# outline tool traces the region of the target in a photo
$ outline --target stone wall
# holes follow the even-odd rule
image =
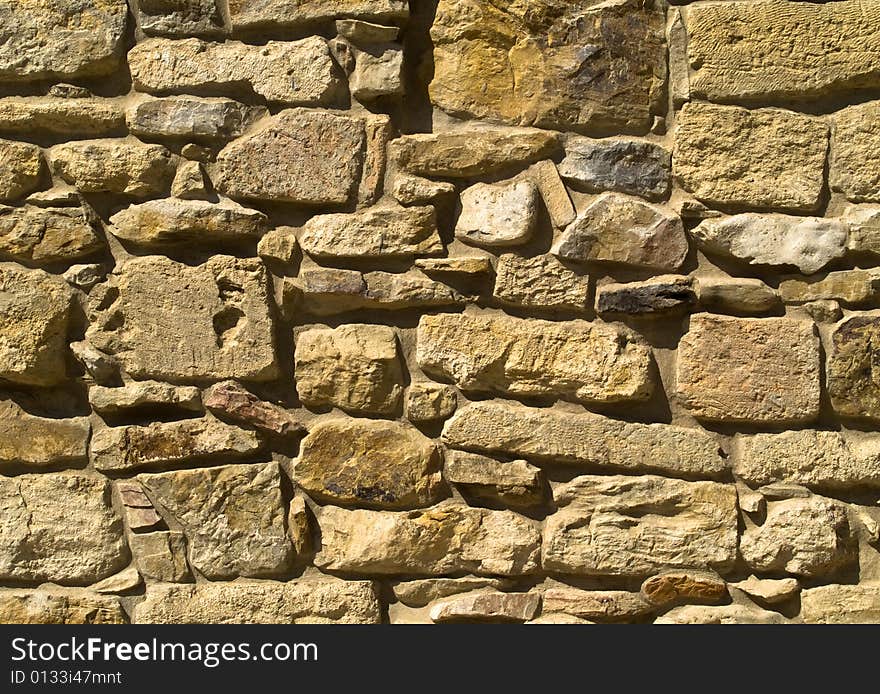
[[[568,0],[0,0],[0,619],[13,622],[738,622],[880,621],[880,217],[880,2]]]

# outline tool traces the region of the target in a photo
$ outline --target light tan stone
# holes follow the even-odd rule
[[[49,581],[69,585],[87,585],[113,574],[128,564],[129,556],[123,534],[123,523],[110,506],[110,481],[77,473],[45,473],[37,475],[22,475],[15,477],[0,477],[0,581]]]
[[[428,506],[438,501],[444,490],[441,477],[442,457],[440,447],[413,427],[397,422],[350,419],[336,419],[317,423],[302,443],[299,457],[293,465],[293,480],[313,498],[323,502],[383,509],[403,509]]]
[[[301,401],[309,407],[336,406],[346,410],[390,414],[397,409],[403,389],[403,376],[398,354],[396,334],[391,327],[368,325],[344,325],[334,329],[311,329],[299,334],[296,341],[295,362],[296,387]]]
[[[163,514],[177,522],[188,540],[190,565],[212,580],[238,577],[264,577],[276,575],[288,569],[292,559],[292,546],[285,527],[285,510],[282,502],[280,469],[277,463],[232,465],[204,469],[139,475],[138,479]]]
[[[29,270],[12,263],[0,263],[0,365],[0,378],[17,384],[45,386],[54,385],[65,379],[66,367],[65,360],[68,328],[74,293],[64,281],[39,270]]]
[[[14,207],[0,206],[0,255],[13,260],[43,264],[58,262],[68,262],[92,255],[104,246],[104,242],[96,232],[88,213],[84,208],[43,208],[34,206]]]
[[[462,209],[456,224],[455,233],[456,237],[468,244],[490,248],[520,245],[530,240],[536,228],[538,219],[538,200],[539,194],[537,186],[529,180],[519,180],[493,184],[477,183],[462,191],[460,198]]]
[[[102,595],[79,589],[66,589],[53,586],[34,590],[20,589],[0,591],[0,624],[44,624],[91,625],[124,624],[128,621],[118,598]]]
[[[435,274],[442,275],[446,274],[471,276],[488,275],[493,271],[492,263],[489,257],[483,256],[462,256],[458,257],[417,259],[414,264],[427,274]]]
[[[829,165],[829,181],[831,189],[843,193],[849,200],[856,201],[880,202],[880,109],[880,100],[848,107],[833,115],[831,155]],[[875,60],[876,84],[880,86],[880,60]],[[880,12],[876,19],[880,22]]]
[[[143,583],[141,576],[135,567],[131,566],[118,573],[111,576],[90,586],[89,589],[97,593],[104,594],[122,594],[137,590]]]
[[[598,4],[584,2],[544,4],[512,3],[500,6],[486,0],[440,0],[431,33],[434,50],[434,77],[429,89],[433,104],[454,115],[551,128],[583,130],[592,132],[647,131],[665,81],[664,16],[656,5],[623,0]],[[585,54],[584,45],[594,47]]]
[[[729,584],[734,588],[743,592],[750,597],[766,604],[775,604],[787,601],[797,595],[800,591],[798,580],[793,578],[777,579],[760,579],[753,575],[748,578],[749,579]]]
[[[855,253],[867,253],[875,256],[880,255],[880,205],[849,205],[843,212],[842,221],[849,225],[850,233],[847,247]]]
[[[596,624],[593,622],[570,615],[562,613],[547,613],[525,623],[531,625],[553,625]]]
[[[544,612],[568,614],[593,621],[629,621],[651,613],[654,607],[637,593],[618,590],[583,590],[562,586],[546,588],[543,593],[542,608]]]
[[[437,202],[439,199],[453,195],[456,191],[455,185],[449,182],[435,181],[418,176],[398,172],[393,176],[389,192],[400,204],[405,206],[422,205]]]
[[[688,482],[652,476],[588,476],[579,477],[553,491],[558,510],[546,519],[543,536],[542,565],[545,570],[563,573],[603,576],[645,576],[665,569],[709,567],[722,573],[734,567],[737,549],[737,507],[735,486],[711,482]]]
[[[135,198],[143,198],[166,194],[169,190],[176,170],[177,158],[161,145],[145,144],[133,139],[99,139],[66,143],[54,146],[49,150],[48,155],[56,174],[83,193],[109,193],[122,194]]]
[[[443,599],[432,605],[430,609],[430,618],[435,623],[465,622],[469,623],[484,622],[523,622],[532,619],[537,613],[542,597],[536,593],[507,593],[491,590],[483,590],[467,594]]]
[[[80,99],[21,97],[0,98],[0,132],[22,136],[36,132],[68,138],[88,137],[93,138],[122,133],[125,129],[125,115],[121,105],[111,99]]]
[[[184,138],[191,141],[201,141],[230,140],[241,136],[257,119],[269,113],[265,108],[248,106],[231,99],[220,97],[206,98],[187,96],[174,96],[165,98],[148,98],[140,100],[130,107],[126,114],[128,126],[135,135],[147,138]]]
[[[576,212],[568,192],[562,180],[555,164],[552,160],[544,160],[534,164],[527,170],[525,175],[536,184],[539,190],[546,209],[554,226],[560,229],[565,227],[575,219]]]
[[[266,121],[260,129],[231,143],[218,154],[213,178],[218,189],[229,197],[317,205],[342,204],[352,197],[363,160],[363,150],[365,146],[365,128],[363,119],[329,112],[289,109]]]
[[[73,465],[83,462],[87,457],[88,441],[91,429],[89,421],[86,417],[52,419],[29,414],[12,400],[0,401],[0,464],[25,465],[29,467],[38,467],[64,464]]]
[[[457,391],[453,386],[430,383],[412,383],[407,390],[405,408],[407,418],[414,423],[431,422],[448,419],[454,412],[457,407]]]
[[[418,364],[428,375],[452,380],[463,390],[529,396],[541,396],[572,399],[587,402],[621,402],[647,399],[653,391],[652,360],[649,348],[636,335],[620,325],[578,321],[556,322],[491,315],[442,314],[434,316],[423,316],[419,323],[417,355]]]
[[[287,582],[224,582],[193,585],[152,585],[148,587],[145,600],[135,605],[132,622],[140,624],[308,624],[325,623],[354,624],[375,624],[381,621],[380,606],[372,583],[368,581],[345,581],[325,577]]]
[[[662,424],[645,424],[624,422],[588,413],[580,414],[497,403],[473,403],[460,409],[445,426],[442,439],[451,447],[522,457],[562,464],[606,466],[612,469],[635,471],[654,471],[677,476],[716,478],[724,473],[726,465],[719,455],[718,441],[702,430]]]
[[[408,3],[404,0],[308,0],[292,3],[287,0],[230,0],[229,7],[232,25],[235,30],[274,27],[293,27],[345,17],[367,20],[394,22],[406,19],[409,15]]]
[[[500,256],[498,261],[493,296],[503,303],[514,306],[583,312],[588,308],[589,298],[589,276],[580,275],[567,267],[552,255],[547,254],[529,258],[509,253]]]
[[[317,513],[322,545],[314,562],[321,569],[362,574],[380,574],[442,575],[459,571],[483,575],[511,576],[534,573],[537,569],[540,541],[539,532],[530,520],[513,512],[471,508],[454,503],[445,503],[423,511],[387,512],[364,510],[348,510],[326,505]]]
[[[214,195],[210,190],[203,167],[199,162],[194,161],[182,160],[179,165],[171,187],[171,196],[181,200],[211,200]]]
[[[646,579],[641,585],[641,594],[650,604],[660,607],[666,607],[681,603],[716,604],[724,601],[728,594],[727,585],[725,581],[715,573],[696,570],[673,570],[659,573]]]
[[[515,507],[524,507],[533,506],[543,501],[545,481],[541,470],[523,460],[502,462],[477,454],[458,451],[449,451],[446,455],[444,474],[445,479],[453,484],[467,496],[498,502]]]
[[[22,198],[37,190],[40,186],[45,174],[45,168],[42,154],[40,149],[34,145],[6,140],[0,140],[0,200],[7,201],[14,201]]]
[[[712,421],[775,423],[810,422],[819,414],[820,386],[819,340],[812,322],[783,318],[749,319],[706,314],[692,317],[689,331],[679,342],[676,394],[696,418]]]
[[[403,604],[412,607],[422,607],[436,600],[485,588],[500,589],[507,587],[510,579],[504,579],[469,576],[458,578],[431,578],[399,581],[392,584],[394,595]]]
[[[605,193],[595,200],[569,225],[551,249],[551,253],[561,259],[580,263],[598,261],[673,272],[680,268],[688,252],[688,243],[681,218],[666,209],[615,193]]]
[[[700,307],[711,312],[750,315],[768,313],[781,304],[778,292],[760,280],[751,278],[703,277],[697,277],[694,284]]]
[[[653,624],[711,624],[715,625],[730,624],[785,624],[789,622],[779,613],[762,609],[752,605],[732,604],[721,606],[702,606],[688,605],[674,608],[655,620]]]
[[[142,256],[118,263],[109,283],[119,295],[113,302],[99,308],[91,318],[86,338],[97,349],[115,356],[132,377],[140,379],[185,380],[221,380],[231,378],[260,381],[274,379],[278,373],[267,272],[261,261],[217,255],[201,265],[189,266],[161,256]]]
[[[312,532],[310,514],[307,505],[302,496],[296,496],[291,499],[288,510],[287,521],[288,534],[295,552],[299,557],[308,554],[312,551]]]
[[[880,8],[854,0],[824,4],[786,2],[781,0],[754,2],[725,2],[691,7],[688,16],[688,59],[694,72],[691,78],[691,91],[694,96],[721,101],[782,101],[811,99],[880,84],[880,38],[875,31],[880,18]]]
[[[89,388],[89,403],[96,412],[110,415],[119,414],[130,410],[163,406],[198,412],[203,408],[199,388],[192,386],[176,386],[156,381],[133,381],[118,387],[105,387],[97,385]]]
[[[679,115],[673,161],[674,175],[683,188],[708,205],[729,208],[773,209],[803,212],[815,211],[820,204],[824,180],[824,170],[828,139],[828,125],[820,119],[780,109],[749,110],[738,107],[691,102],[685,105]]]
[[[801,594],[801,614],[806,624],[880,624],[880,586],[874,584],[864,585],[847,585],[834,584],[805,589]]]
[[[850,315],[834,327],[831,337],[832,345],[826,360],[826,385],[833,409],[843,416],[880,420],[880,384],[878,380],[878,355],[880,351],[880,314],[869,313]]]
[[[134,534],[130,536],[130,546],[140,573],[149,581],[180,583],[189,581],[193,578],[186,558],[186,539],[183,533],[176,531],[161,531],[148,533]]]
[[[96,469],[103,472],[116,472],[136,470],[148,467],[182,463],[191,464],[226,461],[243,457],[257,452],[261,447],[261,442],[255,433],[225,423],[209,415],[203,418],[116,427],[105,427],[94,432],[91,442],[91,460]]]
[[[303,40],[288,42],[270,41],[262,46],[249,45],[235,41],[208,42],[193,38],[181,40],[151,39],[141,42],[127,54],[135,89],[149,93],[197,93],[207,95],[218,95],[245,88],[270,102],[293,106],[304,105],[333,105],[339,98],[341,85],[325,39],[314,36]]]
[[[442,254],[444,247],[438,234],[436,215],[433,207],[383,207],[372,208],[353,214],[316,215],[304,225],[299,241],[304,251],[315,258],[345,258],[430,255]]]
[[[292,227],[278,227],[265,233],[260,240],[257,247],[257,255],[266,260],[272,260],[284,263],[292,263],[296,257],[299,250],[299,245]]]

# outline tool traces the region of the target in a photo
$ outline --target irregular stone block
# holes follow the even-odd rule
[[[543,501],[545,481],[541,470],[523,460],[516,460],[509,462],[500,462],[481,455],[459,451],[451,451],[447,453],[444,474],[446,480],[473,497],[501,503],[515,507],[524,507],[536,505]]]
[[[387,44],[383,45],[374,45],[361,49],[354,49],[355,61],[354,69],[349,78],[349,87],[352,95],[357,101],[368,102],[381,97],[398,96],[404,94],[404,51],[400,45]]]
[[[86,624],[91,625],[124,624],[128,621],[118,598],[100,595],[80,589],[66,589],[53,586],[31,590],[21,589],[0,591],[0,624]]]
[[[98,263],[92,263],[88,264],[78,264],[70,266],[62,275],[65,281],[71,286],[82,290],[87,293],[90,290],[97,284],[106,278],[106,270],[104,266]]]
[[[147,587],[146,599],[135,605],[132,622],[140,624],[294,624],[301,623],[378,624],[381,620],[381,609],[372,583],[368,581],[343,581],[326,577],[287,582],[257,582],[204,583],[195,585],[152,585]]]
[[[37,467],[64,464],[72,465],[84,461],[88,455],[88,443],[91,427],[88,418],[83,417],[60,419],[53,419],[36,416],[28,413],[11,400],[0,401],[0,429],[4,433],[0,437],[0,464],[23,465]]]
[[[194,94],[224,96],[245,89],[269,102],[292,106],[330,106],[338,100],[342,84],[325,39],[314,36],[303,40],[287,42],[271,41],[261,46],[249,45],[235,41],[207,42],[195,38],[182,40],[150,39],[139,43],[128,52],[128,62],[135,89],[142,92],[157,94]]]
[[[655,471],[678,476],[715,478],[723,474],[727,468],[720,456],[717,441],[702,430],[661,424],[628,423],[588,413],[578,414],[488,402],[472,404],[460,409],[445,426],[442,439],[451,447],[549,461],[559,464],[573,464],[604,466],[631,471]]]
[[[129,557],[123,534],[123,524],[110,505],[110,481],[77,473],[45,473],[37,475],[22,475],[15,477],[0,477],[0,581],[50,581],[58,584],[87,585],[115,573],[128,564]]]
[[[576,216],[576,212],[567,190],[553,161],[548,159],[532,165],[525,174],[538,188],[551,221],[556,228],[563,228],[572,222]]]
[[[442,575],[457,572],[508,576],[534,573],[538,566],[540,535],[531,521],[512,512],[472,508],[454,503],[445,503],[423,511],[385,512],[366,510],[347,510],[332,506],[323,506],[317,514],[321,532],[321,548],[314,563],[321,569],[362,574],[380,574]]]
[[[764,573],[784,572],[805,577],[819,577],[832,573],[856,559],[855,548],[852,538],[846,510],[842,505],[819,497],[811,497],[804,499],[789,499],[768,504],[766,518],[762,525],[747,528],[741,537],[740,552],[745,562],[754,570]]]
[[[800,586],[797,580],[793,578],[779,579],[760,579],[753,575],[745,580],[730,584],[731,586],[762,603],[773,604],[784,602],[796,596],[800,591]]]
[[[120,572],[109,577],[90,586],[89,589],[97,593],[106,594],[124,594],[135,590],[143,584],[142,578],[135,567],[128,567]]]
[[[858,486],[880,487],[880,445],[871,438],[851,442],[838,431],[797,430],[773,434],[759,434],[751,436],[737,435],[733,467],[735,474],[754,487],[782,481],[795,482],[818,490],[846,491]]]
[[[275,575],[287,569],[292,559],[292,548],[285,526],[285,512],[281,494],[281,473],[277,463],[236,465],[153,474],[140,474],[137,478],[163,514],[172,517],[188,539],[190,564],[211,580],[239,577],[263,577]]]
[[[501,315],[441,314],[423,316],[419,322],[417,356],[418,364],[428,375],[442,379],[452,379],[459,388],[470,391],[573,399],[588,402],[623,402],[650,398],[654,385],[650,349],[632,332],[620,325],[578,321],[558,322],[513,318]]]
[[[765,2],[729,2],[691,7],[688,16],[688,58],[692,69],[691,87],[693,96],[720,101],[781,101],[810,99],[880,85],[880,39],[876,31],[880,16],[880,8],[854,0],[825,4],[800,4],[770,0]]]
[[[265,233],[257,244],[257,255],[266,260],[272,260],[283,263],[292,263],[297,256],[299,245],[292,227],[278,227]]]
[[[602,576],[643,576],[672,568],[711,568],[722,573],[732,568],[737,557],[737,499],[735,486],[711,482],[688,482],[652,476],[580,476],[553,491],[558,510],[546,519],[543,536],[542,563],[544,569],[563,573]]]
[[[16,201],[30,194],[39,188],[44,177],[45,170],[42,153],[39,147],[29,144],[4,140],[0,140],[0,200],[7,201]]]
[[[288,534],[297,555],[304,555],[312,552],[312,533],[310,515],[307,505],[302,496],[296,496],[291,499],[288,510],[287,519]]]
[[[559,166],[560,176],[571,184],[579,186],[590,192],[610,191],[635,195],[655,200],[667,197],[671,183],[671,153],[662,147],[646,141],[627,139],[606,139],[596,140],[580,137],[569,137],[565,144],[566,155]]]
[[[699,606],[689,605],[674,608],[655,620],[653,624],[711,624],[715,625],[730,624],[769,624],[773,625],[790,623],[782,615],[777,612],[762,609],[752,605],[732,604],[720,606]]]
[[[805,589],[801,594],[801,616],[806,624],[880,624],[880,585],[845,585],[833,584]]]
[[[390,414],[397,409],[402,392],[403,376],[398,355],[396,333],[391,327],[370,325],[344,325],[334,329],[312,329],[299,334],[296,341],[295,364],[296,387],[301,401],[309,407],[336,406],[346,410]]]
[[[583,2],[533,6],[521,4],[499,6],[487,0],[440,0],[431,33],[434,50],[434,77],[429,89],[433,104],[454,115],[550,128],[601,133],[647,131],[662,92],[666,74],[664,35],[665,16],[656,4],[622,0],[591,6]]]
[[[453,386],[430,383],[412,383],[407,390],[405,410],[407,418],[414,423],[432,422],[448,419],[454,412],[457,406],[457,391]]]
[[[300,455],[293,468],[293,478],[297,485],[314,498],[325,502],[388,509],[403,509],[427,506],[437,501],[444,490],[441,477],[442,455],[438,445],[407,424],[377,420],[337,419],[317,423],[301,444]]]
[[[453,195],[456,191],[455,185],[449,182],[441,181],[434,181],[425,178],[404,173],[395,173],[389,191],[390,195],[402,205],[407,206],[435,203],[441,198]]]
[[[572,271],[553,256],[549,254],[528,258],[513,254],[504,254],[499,257],[496,270],[496,277],[493,296],[504,304],[531,308],[583,312],[587,309],[589,300],[589,277]]]
[[[458,129],[439,133],[405,135],[392,141],[389,147],[389,158],[397,162],[402,170],[419,176],[446,178],[470,178],[492,174],[507,169],[518,168],[547,158],[560,150],[559,135],[538,129],[510,128],[481,125],[469,125]]]
[[[31,206],[17,207],[0,206],[0,254],[13,260],[44,264],[73,261],[93,254],[104,246],[104,242],[96,232],[84,208],[44,208]]]
[[[43,0],[23,6],[16,2],[4,2],[0,9],[0,82],[18,82],[44,80],[58,81],[103,76],[116,69],[122,55],[128,8],[125,0]]]
[[[261,442],[255,433],[226,424],[209,415],[203,418],[166,422],[154,422],[144,426],[130,425],[100,429],[93,434],[91,445],[91,459],[96,469],[103,472],[115,472],[135,470],[152,466],[187,463],[216,462],[242,457],[257,452],[261,447]]]
[[[355,19],[342,19],[335,22],[337,34],[359,44],[371,44],[392,42],[397,40],[400,30],[397,26],[387,26]]]
[[[194,161],[182,161],[178,167],[171,188],[172,197],[184,200],[212,200],[214,196],[201,164]]]
[[[23,385],[48,386],[57,384],[65,378],[68,325],[74,293],[65,282],[40,270],[29,270],[12,263],[0,263],[0,294],[4,298],[0,304],[0,378]]]
[[[141,532],[156,529],[163,521],[144,492],[141,484],[134,480],[116,480],[115,486],[122,504],[126,525],[132,532]]]
[[[317,205],[342,204],[350,200],[362,164],[365,141],[364,122],[358,118],[326,112],[294,109],[284,111],[267,122],[265,127],[228,145],[217,157],[215,181],[218,189],[231,197]]]
[[[151,138],[184,138],[190,141],[202,141],[231,140],[241,136],[259,118],[269,113],[265,108],[248,106],[228,98],[201,98],[189,96],[179,96],[160,99],[149,98],[138,102],[128,110],[126,117],[129,129],[137,136]]]
[[[81,137],[99,137],[121,133],[126,126],[123,108],[117,102],[107,99],[78,99],[31,97],[10,97],[0,99],[0,132],[18,135],[31,135],[36,132],[53,136],[62,136],[66,139]]]
[[[466,576],[459,578],[431,578],[401,581],[393,583],[392,587],[395,597],[402,603],[411,607],[421,607],[439,599],[484,588],[502,589],[506,587],[511,580],[482,577]]]
[[[176,531],[164,531],[130,535],[131,549],[140,572],[146,579],[161,582],[169,582],[173,583],[188,582],[193,578],[186,557],[186,539],[183,533]]]
[[[689,332],[679,342],[676,393],[695,417],[712,421],[775,423],[810,422],[818,416],[820,395],[820,365],[819,342],[813,322],[782,318],[753,319],[702,314],[691,317]]]
[[[177,164],[176,157],[161,145],[151,145],[128,139],[103,139],[99,140],[87,140],[56,145],[49,150],[49,157],[58,176],[82,193],[109,193],[122,194],[137,198],[153,197],[166,194],[173,180]]]
[[[760,280],[751,278],[697,277],[694,284],[700,307],[711,312],[752,315],[766,313],[779,307],[781,302],[778,292]]]
[[[870,314],[856,314],[846,318],[835,326],[831,336],[832,345],[826,366],[826,385],[832,406],[837,413],[845,416],[880,420],[880,385],[877,375],[880,368],[878,364],[880,331],[880,315]]]
[[[462,256],[461,257],[431,258],[415,259],[415,265],[427,274],[437,274],[442,275],[446,274],[472,276],[487,275],[493,272],[492,262],[488,256]]]
[[[645,281],[621,284],[611,283],[596,287],[596,310],[598,314],[648,316],[667,315],[671,313],[688,311],[696,307],[697,301],[692,278],[684,276],[670,275],[663,275]]]
[[[89,390],[89,403],[97,413],[113,415],[140,408],[169,407],[198,412],[203,408],[199,388],[191,386],[175,386],[156,381],[135,381],[116,387],[93,386]]]
[[[261,400],[236,381],[225,381],[214,385],[205,391],[203,401],[206,408],[218,415],[224,415],[234,420],[256,428],[266,433],[282,436],[305,432],[305,426],[286,410],[272,403]]]
[[[673,159],[675,177],[683,188],[708,205],[729,208],[773,209],[808,213],[817,209],[821,201],[829,126],[821,119],[778,109],[748,110],[740,107],[691,102],[685,105],[680,113]]]
[[[703,571],[673,570],[663,572],[647,579],[642,583],[641,594],[651,604],[658,607],[666,607],[681,603],[717,604],[724,601],[728,596],[727,583],[715,573]]]
[[[461,195],[462,210],[455,228],[456,237],[469,244],[491,248],[524,244],[531,238],[538,221],[538,188],[531,180],[497,184],[478,183],[463,191]]]
[[[542,611],[546,613],[563,613],[595,621],[629,621],[651,613],[655,608],[637,593],[614,590],[582,590],[566,587],[550,587],[543,592]]]
[[[724,218],[704,220],[691,232],[705,250],[733,258],[752,265],[795,266],[804,274],[813,274],[835,260],[844,256],[847,247],[848,231],[847,225],[838,220],[813,217],[798,217],[776,214],[765,215],[753,213],[746,213]]]
[[[873,255],[880,255],[880,206],[874,205],[850,205],[845,209],[842,219],[844,223],[848,224],[850,231],[848,243],[848,248],[856,253],[869,253]]]
[[[239,259],[227,256],[214,256],[202,265],[188,266],[160,256],[143,256],[118,263],[110,284],[118,295],[112,303],[96,312],[87,331],[88,340],[97,348],[116,357],[132,377],[140,379],[185,380],[221,380],[231,378],[260,381],[273,379],[278,375],[267,272],[259,259]]]
[[[461,622],[472,623],[523,622],[532,619],[537,613],[542,597],[536,593],[507,593],[491,590],[486,590],[444,599],[431,606],[429,616],[434,623],[452,623]]]
[[[346,17],[358,19],[378,21],[398,21],[406,19],[409,15],[408,3],[404,0],[310,0],[292,3],[287,0],[230,0],[229,4],[230,16],[234,30],[265,28],[295,27],[300,25]]]
[[[117,238],[142,247],[159,247],[176,244],[198,244],[213,245],[253,239],[265,233],[268,228],[267,217],[261,212],[243,207],[230,200],[214,203],[201,200],[184,200],[172,198],[165,198],[131,206],[110,217],[111,226],[110,230]]]
[[[223,18],[217,0],[137,0],[137,15],[138,25],[143,32],[151,36],[187,37],[194,36],[216,36],[224,33]]]
[[[849,200],[856,201],[880,202],[880,109],[880,100],[848,107],[834,114],[833,119],[831,155],[829,165],[829,181],[831,189],[843,193]],[[876,60],[876,85],[880,86],[880,60]],[[876,15],[880,21],[880,13]]]
[[[582,212],[573,223],[569,225],[550,251],[560,259],[578,262],[601,261],[674,272],[683,264],[688,251],[688,244],[681,218],[665,209],[614,193],[605,193]]]
[[[877,269],[863,270],[855,269],[829,273],[821,280],[809,281],[799,278],[782,280],[779,285],[779,296],[787,303],[799,304],[809,302],[827,300],[835,300],[850,306],[857,306],[872,302],[880,293],[880,273]]]
[[[436,255],[443,252],[444,247],[437,230],[436,214],[433,207],[375,207],[352,214],[319,215],[311,218],[304,226],[299,241],[304,251],[317,258],[359,258],[428,255]]]

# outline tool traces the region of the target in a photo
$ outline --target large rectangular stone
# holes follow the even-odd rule
[[[88,419],[84,417],[61,419],[46,418],[30,414],[12,401],[0,401],[0,464],[21,464],[35,467],[62,464],[77,464],[87,459],[87,448],[91,427]]]
[[[720,572],[732,569],[737,557],[737,494],[734,486],[710,482],[688,482],[652,476],[582,476],[556,489],[553,495],[559,510],[547,518],[543,534],[542,561],[544,570],[573,574],[601,576],[646,576],[667,569],[709,567]]]
[[[234,30],[253,29],[264,29],[268,27],[296,27],[306,24],[331,20],[337,18],[352,18],[384,22],[405,20],[410,13],[407,0],[229,0],[229,11],[232,24]]]

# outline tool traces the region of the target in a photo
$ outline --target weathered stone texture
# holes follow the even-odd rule
[[[828,391],[834,410],[844,416],[880,420],[880,388],[876,374],[880,342],[880,315],[868,314],[857,314],[846,318],[835,326],[832,335],[832,346],[827,359],[826,379]]]
[[[880,585],[844,585],[832,584],[808,589],[801,592],[802,615],[805,622],[809,624],[880,624]]]
[[[588,276],[578,274],[551,255],[542,255],[529,258],[509,253],[499,257],[496,269],[496,277],[493,295],[504,304],[531,308],[583,312],[587,308],[590,289]]]
[[[0,408],[0,464],[26,465],[32,467],[80,463],[87,458],[87,448],[91,427],[87,418],[52,419],[33,415],[28,413],[12,401],[1,401]]]
[[[0,140],[0,199],[10,202],[15,201],[39,189],[45,173],[45,168],[42,154],[39,148],[33,145],[5,140]]]
[[[653,389],[650,352],[648,347],[622,326],[576,321],[563,323],[492,316],[442,314],[423,317],[419,323],[417,359],[420,366],[427,374],[453,380],[461,389],[479,392],[492,392],[522,396],[545,396],[593,402],[617,402],[648,399]]]
[[[29,136],[36,132],[68,138],[85,137],[99,137],[120,132],[125,129],[125,115],[121,106],[114,101],[107,99],[76,99],[25,97],[8,97],[0,100],[0,132],[22,136]]]
[[[8,590],[0,591],[0,624],[56,624],[89,625],[124,624],[128,621],[118,598],[100,595],[84,590],[52,587],[33,590]]]
[[[47,264],[55,262],[69,262],[92,255],[104,246],[104,242],[96,232],[88,212],[83,208],[44,208],[31,206],[17,207],[0,206],[0,255],[12,260],[37,264]]]
[[[235,29],[241,29],[295,26],[342,17],[379,21],[399,21],[407,18],[409,13],[408,3],[404,0],[307,0],[293,3],[286,0],[230,0],[229,7],[232,24]]]
[[[628,139],[594,140],[578,137],[571,137],[565,143],[566,156],[559,165],[559,175],[570,183],[592,192],[611,191],[641,196],[650,199],[661,199],[667,196],[671,183],[671,153],[662,147],[645,141]]]
[[[188,96],[179,96],[162,99],[147,99],[140,101],[128,110],[127,119],[130,130],[140,136],[150,138],[185,138],[196,141],[230,140],[242,135],[253,122],[268,112],[264,109],[246,106],[234,100],[225,98],[200,98]]]

